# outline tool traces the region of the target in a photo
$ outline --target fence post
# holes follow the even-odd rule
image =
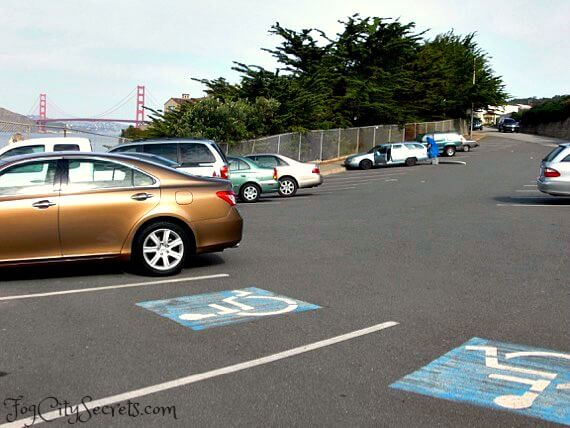
[[[418,124],[417,122],[413,125],[415,125],[415,131],[414,140],[417,139],[418,133]]]
[[[375,126],[374,128],[373,137],[373,147],[377,146],[376,145],[376,129],[379,127]]]
[[[278,137],[277,152],[279,155],[280,153],[280,146],[281,134],[279,134]]]
[[[322,162],[323,159],[323,146],[324,132],[325,131],[321,130],[320,143],[320,153],[319,157]]]
[[[339,128],[338,144],[337,153],[337,157],[340,157],[340,152],[341,136],[341,128]]]
[[[358,128],[357,130],[357,134],[356,149],[356,153],[360,152],[359,151],[359,147],[360,133],[361,128]]]
[[[298,151],[298,158],[299,162],[301,159],[301,148],[302,140],[301,142],[302,136],[301,132],[299,132],[299,136]]]
[[[402,142],[405,142],[406,140],[406,124],[404,124],[402,135]]]
[[[389,125],[388,136],[388,142],[391,142],[392,138],[392,125]]]

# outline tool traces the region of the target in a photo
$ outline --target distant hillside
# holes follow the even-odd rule
[[[35,123],[34,121],[25,116],[8,110],[3,108],[0,108],[0,121],[12,122],[25,124],[34,125]]]
[[[534,106],[540,105],[550,101],[557,101],[569,95],[558,95],[548,98],[549,97],[541,98],[534,97],[522,98],[515,98],[508,101],[509,104],[525,104],[529,105]]]

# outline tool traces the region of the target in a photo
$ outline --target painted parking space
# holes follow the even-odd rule
[[[291,298],[277,295],[269,291],[253,287],[242,289],[190,296],[186,296],[163,300],[150,301],[137,303],[137,306],[144,308],[178,323],[195,331],[237,323],[251,321],[261,318],[319,309],[320,306]]]
[[[499,410],[507,410],[523,415],[563,424],[570,425],[570,354],[554,351],[498,342],[479,338],[474,338],[417,371],[392,384],[393,388],[448,400],[472,404]]]

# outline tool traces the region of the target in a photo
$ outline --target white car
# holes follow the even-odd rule
[[[368,151],[369,152],[349,156],[344,162],[346,169],[369,169],[375,166],[402,165],[413,166],[418,162],[428,160],[427,148],[423,144],[416,142],[405,142],[401,143],[384,144],[376,146]]]
[[[195,175],[209,177],[217,177],[225,179],[229,179],[229,172],[227,159],[221,150],[215,142],[207,140],[181,139],[169,139],[143,140],[131,143],[122,144],[111,149],[109,152],[116,153],[146,153],[162,157],[170,160],[180,165],[177,169]]]
[[[44,153],[62,151],[71,151],[92,152],[92,146],[90,140],[86,138],[60,137],[55,138],[38,138],[23,140],[10,144],[0,149],[0,159],[4,159],[13,156],[36,153]]]
[[[316,164],[300,162],[279,154],[254,154],[244,156],[256,162],[259,166],[266,167],[276,168],[278,177],[279,185],[278,191],[280,196],[287,197],[294,196],[299,188],[309,188],[318,186],[323,183],[323,179],[319,169]]]

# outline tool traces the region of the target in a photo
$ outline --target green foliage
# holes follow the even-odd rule
[[[146,137],[146,131],[139,128],[135,128],[135,127],[131,125],[127,128],[122,130],[121,133],[121,137],[124,138],[132,140],[141,139]]]
[[[275,100],[259,97],[253,102],[241,99],[236,101],[228,100],[222,100],[211,97],[207,97],[195,103],[185,103],[175,110],[164,113],[155,112],[151,117],[152,121],[146,135],[151,138],[160,137],[186,137],[211,139],[217,141],[238,141],[265,135],[273,131],[271,127],[278,104]]]
[[[537,105],[531,109],[524,112],[521,119],[522,125],[533,126],[543,123],[556,122],[563,121],[570,118],[570,95],[556,97],[549,101]]]
[[[160,135],[200,135],[228,142],[250,137],[289,131],[395,123],[465,117],[473,102],[476,108],[502,104],[507,96],[501,78],[494,75],[486,55],[477,45],[474,34],[460,36],[451,32],[437,36],[432,40],[424,40],[423,33],[415,31],[415,24],[374,17],[365,18],[355,15],[342,22],[343,30],[333,38],[316,29],[290,30],[276,23],[269,32],[280,39],[280,44],[273,49],[263,49],[277,60],[279,68],[273,71],[235,61],[233,69],[242,75],[239,84],[232,84],[223,78],[197,80],[206,86],[207,99],[192,106],[186,105],[178,111],[155,117],[151,130]],[[471,83],[475,68],[476,84]]]

